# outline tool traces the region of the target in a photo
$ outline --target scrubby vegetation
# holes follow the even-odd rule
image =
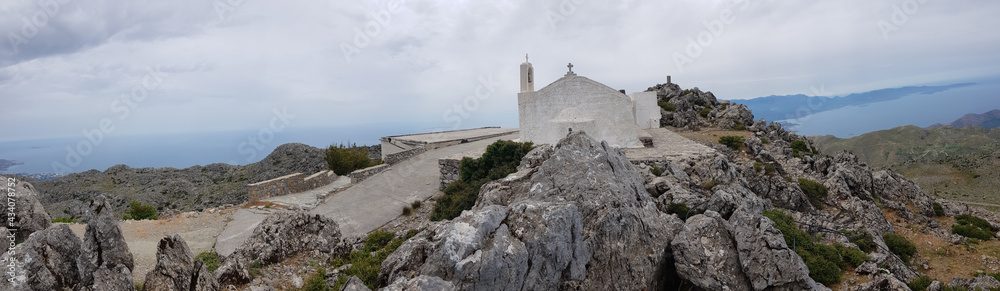
[[[909,264],[909,262],[912,257],[916,252],[916,246],[905,238],[897,234],[886,234],[882,236],[885,243],[889,250],[901,258],[905,262],[903,263]]]
[[[675,214],[682,219],[686,219],[689,215],[689,210],[688,206],[684,203],[670,203],[667,208],[667,213],[671,214]]]
[[[62,217],[60,218],[52,219],[51,223],[76,223],[76,222],[75,218],[67,217]]]
[[[780,210],[773,209],[764,211],[763,215],[772,220],[783,235],[787,245],[799,255],[809,270],[810,277],[820,283],[828,286],[840,282],[841,270],[850,267],[856,267],[869,259],[867,255],[859,249],[846,247],[840,244],[828,245],[822,244],[813,236],[798,228],[791,217]]]
[[[916,291],[923,291],[927,289],[927,287],[934,281],[929,277],[925,275],[924,275],[908,283],[908,286],[911,290]]]
[[[655,176],[659,176],[662,174],[662,170],[658,167],[655,165],[654,165],[651,170],[651,173]]]
[[[658,104],[659,107],[666,111],[672,112],[676,110],[676,106],[666,101],[659,101]]]
[[[306,281],[305,284],[301,290],[306,291],[325,291],[334,290],[329,286],[325,282],[326,271],[322,268],[318,268],[317,272]]]
[[[157,220],[157,211],[155,207],[151,205],[144,205],[137,201],[133,201],[127,206],[130,208],[125,211],[125,215],[123,216],[123,220],[143,220],[147,219],[152,220]]]
[[[410,230],[407,234],[397,238],[395,233],[381,230],[377,230],[370,233],[365,241],[364,246],[362,250],[354,251],[345,257],[337,257],[332,259],[331,265],[335,268],[348,264],[350,264],[338,278],[337,285],[331,290],[341,290],[346,282],[348,277],[352,276],[356,276],[364,282],[367,287],[373,290],[385,286],[378,286],[378,274],[383,261],[405,241],[418,233],[416,230]]]
[[[712,110],[712,108],[706,106],[706,107],[698,111],[698,114],[702,117],[706,119]]]
[[[812,180],[801,178],[799,178],[798,181],[800,188],[806,195],[809,199],[811,204],[815,207],[819,209],[823,209],[823,200],[827,195],[827,188],[822,184]]]
[[[475,203],[481,186],[490,181],[502,178],[514,172],[524,156],[534,148],[533,143],[529,142],[524,143],[501,140],[488,146],[482,157],[476,159],[466,158],[462,160],[459,169],[460,179],[446,186],[443,196],[437,200],[430,217],[433,222],[445,219],[451,219],[460,215],[462,211],[470,209]]]
[[[872,235],[863,229],[859,229],[851,231],[841,230],[840,233],[844,235],[848,238],[850,242],[858,246],[860,250],[866,253],[869,253],[875,250],[877,246],[873,240]]]
[[[198,254],[195,258],[196,260],[200,260],[205,266],[209,272],[214,272],[220,265],[219,255],[214,251],[206,251]]]
[[[325,151],[324,158],[330,170],[339,175],[345,175],[359,169],[362,169],[376,165],[381,164],[381,161],[374,161],[368,158],[368,151],[367,147],[352,144],[348,146],[344,144],[332,145]]]
[[[743,144],[745,140],[744,137],[740,136],[723,136],[719,138],[719,143],[724,145],[734,150],[738,150]]]
[[[955,216],[956,222],[952,227],[952,233],[960,235],[968,238],[972,238],[984,241],[992,239],[995,234],[989,222],[981,218],[966,214]]]
[[[794,157],[801,158],[803,153],[810,156],[818,154],[818,150],[814,147],[810,147],[807,143],[801,140],[796,140],[791,143],[790,146],[792,148]]]
[[[933,203],[933,209],[936,217],[937,216],[945,216],[943,208],[941,204],[939,203]]]

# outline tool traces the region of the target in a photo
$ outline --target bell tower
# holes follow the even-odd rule
[[[520,65],[520,92],[534,92],[534,82],[535,76],[534,76],[532,64],[528,62],[528,56],[526,53],[525,58],[526,58],[525,62]]]

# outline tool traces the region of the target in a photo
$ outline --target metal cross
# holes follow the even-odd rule
[[[573,67],[572,63],[570,63],[566,66],[569,68],[569,72],[572,72],[572,67]]]

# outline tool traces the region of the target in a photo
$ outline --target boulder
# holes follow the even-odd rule
[[[672,250],[678,275],[700,288],[707,290],[751,290],[751,284],[741,267],[737,249],[724,219],[717,213],[713,211],[708,211],[703,214],[696,215],[688,219],[680,233],[675,236],[670,246]]]
[[[40,201],[39,193],[34,186],[30,183],[11,177],[0,176],[0,180],[10,187],[4,187],[4,197],[9,197],[9,194],[13,194],[14,204],[12,215],[10,212],[11,208],[5,206],[9,204],[6,198],[4,199],[3,208],[0,208],[0,213],[5,221],[4,226],[18,230],[14,233],[18,241],[26,239],[32,233],[48,228],[51,224],[51,218],[46,212]],[[12,221],[7,221],[8,216],[15,219]],[[13,190],[13,192],[8,192],[8,190]]]
[[[880,274],[871,281],[867,283],[862,284],[855,290],[860,291],[908,291],[912,290],[906,284],[895,277],[889,274]]]
[[[449,282],[445,281],[438,277],[421,275],[411,279],[400,278],[392,284],[381,290],[388,291],[447,291],[456,290],[455,286]],[[365,287],[364,289],[356,289],[359,290],[369,290]],[[344,290],[348,290],[345,286]]]
[[[268,265],[280,262],[302,252],[307,252],[313,257],[326,259],[335,253],[344,252],[347,245],[342,243],[340,230],[338,225],[333,219],[320,215],[297,212],[279,212],[269,216],[256,227],[250,237],[229,256],[224,261],[214,274],[219,283],[238,285],[249,283],[251,278],[248,267],[256,260],[262,265]]]
[[[593,140],[583,132],[574,132],[559,142],[554,148],[549,158],[534,168],[526,167],[503,179],[485,185],[475,206],[451,221],[433,225],[406,242],[383,263],[379,281],[386,284],[411,281],[424,276],[443,280],[462,290],[478,289],[521,290],[583,289],[590,290],[667,288],[679,282],[664,282],[670,269],[668,245],[682,222],[677,218],[658,211],[640,176],[621,150]]]
[[[26,290],[57,290],[76,287],[80,282],[80,274],[77,268],[77,259],[81,251],[81,240],[71,231],[67,225],[61,225],[33,233],[28,239],[15,248],[13,257],[6,251],[1,258],[5,265],[12,259],[18,262],[15,268],[14,283],[6,280],[0,281],[3,290],[20,290],[14,285],[22,287]]]
[[[131,272],[134,267],[133,257],[124,239],[121,229],[110,205],[105,196],[99,196],[90,203],[90,210],[88,211],[87,224],[82,246],[82,251],[78,260],[78,267],[80,271],[82,284],[86,286],[93,284],[91,273],[95,276],[98,269],[104,269],[106,274],[102,279],[109,280],[125,277],[117,275],[113,276],[106,272],[116,272],[122,269],[117,267],[122,264],[129,272],[129,283],[131,287]]]
[[[356,276],[351,276],[346,283],[342,290],[338,291],[371,291],[364,283],[361,279]],[[404,290],[403,288],[398,290]]]
[[[772,221],[760,215],[763,209],[746,204],[738,209],[730,218],[729,224],[743,271],[748,277],[754,290],[810,290],[823,289],[809,275],[809,270],[796,253],[787,246],[782,233],[778,230]]]
[[[107,265],[102,265],[93,273],[93,285],[88,289],[92,291],[134,291],[135,287],[130,269],[123,264],[118,264],[112,269],[107,268]]]
[[[146,276],[144,284],[144,290],[177,290],[195,288],[192,290],[218,290],[219,286],[213,275],[209,273],[201,261],[194,260],[186,242],[178,235],[174,234],[161,239],[157,248],[157,264]]]

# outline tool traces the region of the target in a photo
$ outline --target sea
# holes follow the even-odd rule
[[[969,113],[982,113],[995,109],[1000,109],[1000,79],[986,79],[970,80],[974,85],[928,94],[912,94],[898,99],[842,108],[818,113],[791,120],[778,120],[785,128],[804,136],[821,135],[831,135],[841,138],[848,138],[874,131],[883,130],[905,125],[915,125],[922,128],[936,123],[947,124]]]

